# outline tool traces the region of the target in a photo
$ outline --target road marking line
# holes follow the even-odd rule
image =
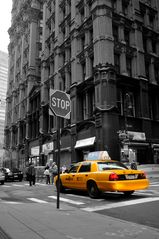
[[[0,200],[1,203],[8,204],[16,204],[14,205],[20,204],[24,204],[20,202],[8,201],[6,201]]]
[[[92,207],[82,208],[82,210],[89,212],[91,212],[103,210],[115,208],[120,207],[129,206],[131,205],[144,203],[148,202],[159,201],[159,197],[153,198],[155,197],[151,197],[149,198],[139,199],[128,201],[116,203],[112,203],[108,205],[96,206]]]
[[[23,185],[19,184],[12,184],[12,186],[23,187]]]
[[[36,183],[38,185],[43,186],[47,186],[48,184]]]
[[[152,184],[154,185],[150,185],[150,187],[155,187],[159,186],[159,184]]]
[[[68,199],[60,197],[60,201],[61,201],[73,204],[78,205],[82,205],[86,203],[82,202],[81,202]],[[48,196],[48,197],[53,199],[57,199],[57,196]]]
[[[2,187],[10,187],[12,186],[6,185],[2,185]]]
[[[158,180],[157,182],[151,182],[150,185],[157,184],[159,184]]]
[[[27,198],[28,200],[39,203],[44,203],[44,204],[49,202],[35,198]]]
[[[72,194],[67,194],[67,196],[75,197],[87,199],[95,201],[103,201],[103,199],[94,199],[87,196],[84,196]]]
[[[145,193],[143,192],[135,192],[134,195],[138,195],[147,196],[151,196],[155,194],[156,196],[156,193],[154,192]]]

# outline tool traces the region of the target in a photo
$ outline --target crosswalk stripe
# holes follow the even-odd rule
[[[44,203],[44,204],[49,202],[35,198],[27,198],[28,200],[39,203]]]
[[[7,204],[12,204],[16,205],[23,204],[22,202],[18,202],[10,201],[2,201],[2,203]]]
[[[157,184],[159,183],[158,181],[154,182],[151,182],[150,185]]]
[[[84,202],[76,201],[64,198],[60,197],[60,201],[61,201],[73,204],[77,205],[81,205],[86,204]],[[48,196],[48,197],[53,199],[57,199],[57,196]]]
[[[148,197],[150,198],[139,199],[128,201],[116,203],[112,203],[107,205],[98,206],[90,207],[82,208],[82,210],[89,212],[91,212],[103,210],[115,208],[121,207],[128,206],[136,204],[146,203],[148,202],[159,201],[159,197],[153,198],[155,197]]]
[[[67,194],[67,196],[75,197],[84,199],[88,199],[94,201],[103,201],[103,199],[101,199],[89,198],[88,196],[84,196],[72,194]]]
[[[43,186],[48,186],[48,184],[39,183],[35,183],[38,185]]]
[[[12,186],[23,187],[25,185],[19,184],[12,184]]]

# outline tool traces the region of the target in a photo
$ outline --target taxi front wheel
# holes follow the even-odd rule
[[[93,198],[98,198],[100,194],[100,192],[95,182],[91,181],[92,182],[88,182],[87,186],[87,190],[90,197]]]

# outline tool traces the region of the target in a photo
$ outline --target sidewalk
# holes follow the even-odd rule
[[[133,238],[142,239],[155,239],[159,238],[159,230],[149,227],[117,219],[111,217],[98,214],[94,213],[85,212],[76,208],[60,203],[60,209],[56,209],[56,204],[50,203],[39,206],[39,204],[23,204],[19,206],[17,205],[9,205],[1,204],[0,211],[0,226],[6,234],[2,239],[46,239],[114,239],[135,239]],[[7,237],[7,235],[11,237]]]

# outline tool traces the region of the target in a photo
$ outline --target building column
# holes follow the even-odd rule
[[[96,136],[96,142],[97,150],[107,150],[112,158],[116,158],[119,154],[117,147],[118,143],[118,137],[117,132],[119,128],[118,116],[116,112],[117,93],[116,92],[116,77],[114,67],[114,45],[112,29],[112,14],[110,6],[110,1],[104,1],[94,1],[92,6],[93,22],[94,40],[93,38],[94,45],[95,73],[94,77],[95,89],[95,114]]]
[[[39,11],[35,8],[33,8],[31,19],[30,28],[30,38],[29,47],[29,59],[28,74],[27,97],[27,104],[26,109],[27,107],[26,113],[27,111],[27,118],[30,112],[30,106],[29,101],[30,97],[29,96],[30,92],[33,87],[37,82],[36,81],[36,69],[35,71],[36,63],[36,59],[37,39],[38,18]],[[29,136],[29,123],[28,125],[29,120],[27,120],[26,127],[26,137],[28,140]],[[36,4],[33,6],[31,7],[36,7]]]

